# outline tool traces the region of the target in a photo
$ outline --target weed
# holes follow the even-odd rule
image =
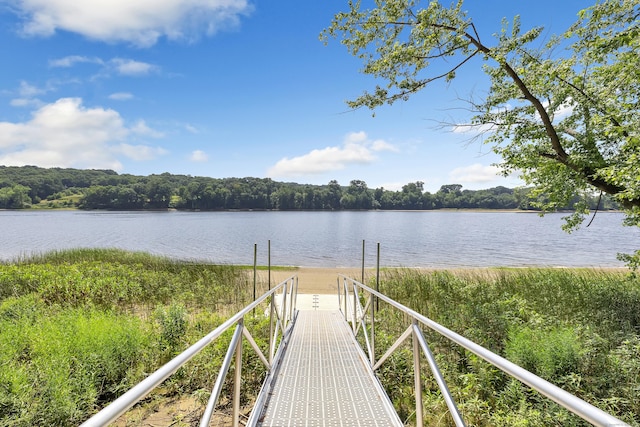
[[[212,313],[220,307],[233,311],[247,304],[251,295],[248,276],[236,267],[180,262],[145,254],[106,249],[80,249],[55,252],[0,265],[0,425],[47,425],[58,426],[77,425],[159,367],[171,357],[219,325],[222,318]],[[190,371],[182,370],[168,381],[163,393],[211,389],[226,347],[217,343],[188,364]],[[248,353],[246,364],[251,387],[260,383],[264,370]],[[244,395],[249,399],[255,389],[247,387]]]
[[[633,425],[640,424],[640,408],[635,398],[640,392],[640,280],[625,273],[584,269],[513,269],[451,272],[390,269],[383,272],[380,287],[383,293],[435,321],[509,359]],[[426,337],[464,417],[470,425],[487,426],[499,425],[520,426],[589,425],[537,393],[437,334],[425,330]],[[386,388],[401,414],[412,414],[412,403],[406,390],[412,386],[413,376],[402,376],[390,368],[380,374]],[[425,394],[425,423],[432,425],[449,425],[451,419],[438,399],[431,372],[423,371]],[[378,351],[383,351],[386,342],[393,341],[407,326],[407,320],[384,308],[378,314],[376,336]],[[411,357],[402,350],[397,357],[402,357],[411,373]]]

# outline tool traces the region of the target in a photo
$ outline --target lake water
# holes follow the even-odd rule
[[[552,214],[541,217],[534,213],[425,211],[417,212],[378,211],[366,212],[143,212],[63,211],[0,211],[0,259],[5,260],[58,249],[85,247],[106,247],[148,252],[186,260],[197,260],[220,263],[253,264],[254,243],[258,245],[258,264],[267,265],[268,241],[271,241],[271,265],[289,265],[319,267],[357,267],[361,265],[362,244],[365,240],[365,264],[375,267],[377,242],[381,248],[380,266],[435,267],[531,266],[585,266],[600,267],[623,266],[616,258],[617,252],[630,253],[640,248],[640,229],[621,226],[623,215],[619,213],[598,213],[592,225],[569,235],[561,230],[562,214]]]

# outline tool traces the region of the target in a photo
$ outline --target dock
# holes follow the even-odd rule
[[[349,326],[340,310],[322,309],[327,306],[336,307],[337,303],[327,300],[329,296],[316,296],[305,303],[305,296],[299,295],[300,310],[292,334],[258,425],[271,427],[294,426],[320,427],[349,426],[403,426],[382,387],[372,371]]]

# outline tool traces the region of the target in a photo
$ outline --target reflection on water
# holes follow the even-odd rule
[[[148,252],[180,259],[191,259],[222,263],[252,264],[254,243],[258,245],[259,264],[267,264],[267,241],[271,241],[272,264],[326,267],[356,267],[361,264],[362,240],[366,240],[366,264],[375,266],[376,244],[381,243],[381,266],[460,267],[503,266],[622,266],[616,258],[618,252],[631,253],[640,247],[640,230],[621,226],[623,215],[618,213],[599,213],[591,226],[569,234],[560,230],[562,214],[553,214],[542,217],[532,213],[430,211],[426,212],[216,212],[93,212],[71,211],[0,211],[0,259],[8,260],[21,256],[57,249],[84,247],[112,247]]]

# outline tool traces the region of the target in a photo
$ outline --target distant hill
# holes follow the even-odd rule
[[[325,185],[315,185],[273,181],[268,178],[215,178],[168,174],[141,176],[122,174],[109,170],[0,166],[0,209],[53,208],[136,210],[180,209],[185,210],[369,210],[373,209],[398,210],[465,209],[506,209],[534,210],[535,206],[527,188],[510,189],[502,186],[481,190],[464,190],[461,184],[445,184],[435,193],[425,192],[422,181],[405,184],[400,191],[392,191],[382,188],[370,189],[364,181],[354,180],[344,187],[334,180]],[[601,210],[617,208],[609,198],[591,197],[590,204],[593,209],[599,202]]]

